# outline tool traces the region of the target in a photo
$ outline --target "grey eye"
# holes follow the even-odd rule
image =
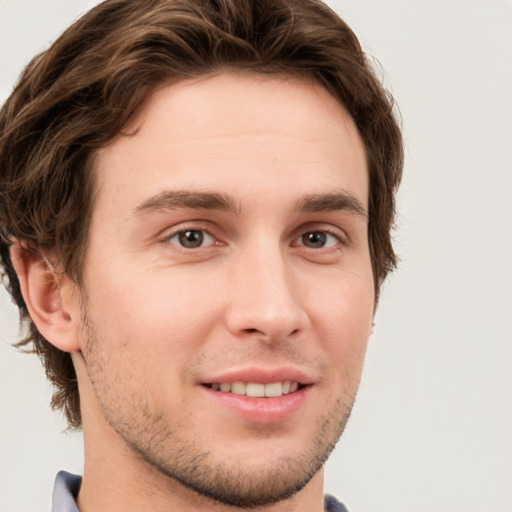
[[[193,249],[202,247],[206,245],[211,245],[214,241],[213,237],[203,230],[196,230],[190,229],[181,231],[170,237],[169,242],[187,249]]]
[[[331,247],[339,243],[339,239],[334,235],[330,233],[323,231],[311,231],[303,234],[299,237],[299,241],[298,245],[310,248],[317,249],[322,248]]]

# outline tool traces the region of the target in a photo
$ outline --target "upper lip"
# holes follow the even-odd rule
[[[202,384],[220,383],[247,382],[266,384],[277,382],[286,382],[284,381],[296,382],[302,385],[307,385],[315,383],[315,378],[303,371],[292,367],[270,368],[249,367],[251,368],[235,369],[221,372],[213,374],[204,379],[200,379]]]

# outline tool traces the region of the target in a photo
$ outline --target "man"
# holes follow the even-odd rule
[[[71,427],[84,429],[85,463],[83,478],[63,473],[56,478],[53,511],[237,509],[330,511],[346,510],[340,502],[323,496],[323,465],[342,432],[354,402],[381,284],[396,262],[390,239],[396,193],[402,170],[401,138],[388,94],[377,81],[353,33],[333,12],[317,1],[108,0],[90,11],[29,65],[0,113],[0,250],[8,288],[29,328],[25,344],[32,343],[56,389],[51,405],[64,410]]]

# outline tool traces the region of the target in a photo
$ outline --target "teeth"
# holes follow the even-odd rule
[[[246,395],[252,397],[264,397],[265,395],[265,386],[264,384],[252,383],[247,383],[246,388]]]
[[[231,384],[231,392],[235,394],[241,395],[245,395],[246,393],[246,384],[242,382],[235,382]]]
[[[224,392],[230,392],[239,395],[245,395],[251,397],[277,397],[297,391],[299,386],[297,382],[284,381],[265,384],[250,382],[246,383],[242,382],[224,383],[212,383],[210,387],[214,390]]]
[[[283,387],[281,382],[267,384],[265,384],[265,396],[268,397],[275,397],[282,396],[283,392]]]

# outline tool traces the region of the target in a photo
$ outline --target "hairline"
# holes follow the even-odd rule
[[[272,78],[284,81],[296,80],[326,94],[333,99],[336,103],[347,115],[352,122],[363,144],[367,175],[370,180],[369,149],[352,114],[340,98],[327,89],[321,81],[305,72],[286,68],[285,66],[263,67],[259,69],[255,66],[231,64],[220,64],[214,68],[201,71],[191,72],[187,75],[184,73],[180,76],[166,78],[158,81],[148,88],[139,105],[133,111],[122,127],[101,147],[93,150],[89,154],[84,169],[92,186],[91,200],[89,206],[89,215],[82,226],[85,231],[82,245],[79,249],[79,265],[74,275],[64,268],[64,273],[69,277],[81,288],[83,284],[84,267],[91,234],[91,223],[97,196],[99,192],[99,181],[97,160],[101,152],[113,144],[121,137],[130,137],[136,135],[140,129],[146,105],[150,99],[162,89],[175,85],[204,81],[225,74],[230,74],[257,79],[267,79]],[[368,223],[371,218],[370,210],[365,208],[365,215]],[[369,201],[371,194],[369,185],[367,195],[367,201]],[[370,235],[368,231],[368,240],[370,243]]]

